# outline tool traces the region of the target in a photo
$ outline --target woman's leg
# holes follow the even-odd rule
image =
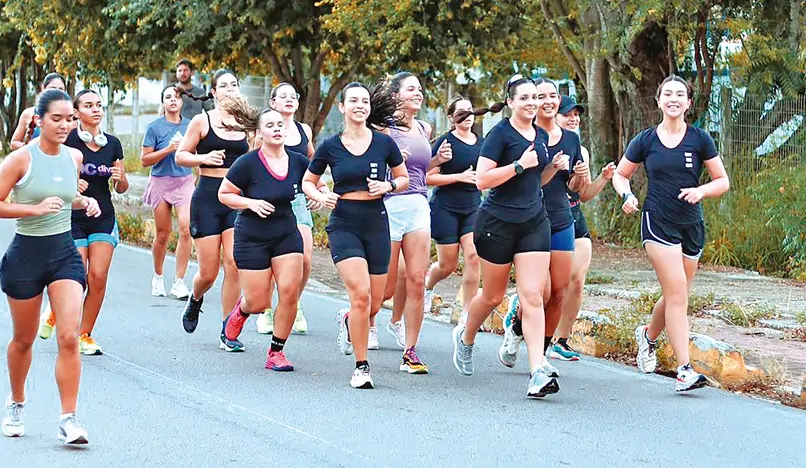
[[[571,271],[571,277],[567,292],[565,301],[562,307],[562,315],[555,334],[558,338],[565,339],[569,338],[572,331],[573,325],[581,308],[585,281],[590,264],[592,251],[591,240],[586,238],[581,238],[575,240],[575,248]]]
[[[562,313],[562,307],[566,297],[568,286],[570,282],[574,251],[551,251],[550,258],[550,276],[551,280],[550,289],[551,296],[545,304],[545,328],[544,353],[547,348],[559,323]]]
[[[224,231],[221,235],[221,245],[223,252],[223,263],[224,275],[221,293],[221,298],[223,317],[226,317],[229,312],[234,308],[237,301],[241,294],[238,277],[238,270],[233,257],[234,227]]]
[[[290,253],[272,259],[271,263],[278,292],[278,302],[274,316],[274,339],[288,340],[297,310],[297,306],[301,289],[300,279],[303,271],[303,254],[297,253]]]
[[[421,230],[408,233],[403,237],[402,248],[406,269],[405,279],[406,290],[404,315],[405,319],[406,349],[414,348],[417,344],[424,317],[423,308],[425,276],[430,262],[430,232]]]
[[[221,235],[215,235],[194,239],[199,267],[198,271],[194,277],[193,286],[192,297],[197,300],[202,299],[207,291],[209,291],[217,278],[221,263]]]
[[[84,302],[79,334],[80,335],[86,334],[91,335],[100,312],[105,295],[109,271],[115,247],[110,243],[101,241],[97,241],[90,244],[88,248],[88,258],[87,293]]]
[[[78,329],[81,316],[81,300],[83,292],[81,284],[71,280],[61,280],[50,284],[48,288],[48,294],[51,299],[51,307],[56,316],[58,352],[56,367],[56,379],[60,394],[62,414],[75,412],[81,372],[81,363],[78,342]]]
[[[647,243],[646,250],[661,287],[663,296],[653,309],[653,317],[647,332],[648,338],[655,341],[665,327],[670,343],[675,354],[679,367],[689,363],[689,330],[687,317],[689,281],[683,258],[681,247],[670,247]],[[688,265],[693,280],[693,273],[696,269],[696,262]]]
[[[170,235],[173,229],[171,214],[171,206],[163,200],[159,202],[158,206],[154,210],[154,217],[156,233],[152,246],[152,251],[153,265],[155,274],[161,277],[164,273],[164,263],[167,252]]]
[[[546,328],[543,300],[544,285],[549,275],[549,264],[553,254],[546,252],[527,252],[516,254],[514,260],[516,275],[516,283],[522,319],[523,336],[527,346],[529,360],[530,372],[533,373],[544,365],[544,336],[548,335]]]
[[[36,336],[39,313],[42,303],[42,294],[30,299],[20,300],[7,296],[12,321],[13,333],[7,349],[7,357],[12,400],[18,403],[24,403],[26,399],[25,390],[25,385],[32,361],[33,344]],[[80,305],[81,301],[81,288],[79,284],[79,292],[75,302]],[[76,345],[76,358],[78,358],[77,347]],[[60,322],[59,331],[63,329]]]
[[[175,254],[176,260],[176,278],[184,279],[187,269],[191,252],[192,242],[190,231],[190,204],[179,206],[174,207],[176,211],[178,223],[178,241]]]
[[[403,241],[391,241],[391,254],[384,292],[384,301],[394,297],[398,286],[398,276],[404,274],[405,268],[403,261],[400,257],[400,252]],[[393,313],[390,322],[395,323],[399,322],[403,316],[403,304],[395,304],[393,308]],[[372,310],[371,325],[376,327],[375,318],[379,310]]]
[[[459,256],[459,243],[453,244],[436,244],[437,250],[438,261],[431,265],[426,276],[425,289],[432,290],[441,281],[449,277],[457,269]],[[472,233],[467,235],[469,235],[472,243]]]
[[[352,257],[338,262],[336,266],[347,290],[350,303],[350,307],[348,324],[349,328],[349,337],[354,349],[356,362],[367,361],[367,346],[370,322],[371,288],[370,277],[366,260],[360,257]],[[373,275],[380,277],[387,275]]]
[[[464,263],[462,283],[463,299],[463,308],[466,312],[468,306],[478,291],[480,280],[480,264],[473,238],[472,232],[461,237],[460,242],[463,254]]]

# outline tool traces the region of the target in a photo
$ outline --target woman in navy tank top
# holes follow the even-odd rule
[[[301,154],[311,159],[315,152],[312,136],[312,130],[309,125],[295,121],[294,117],[299,107],[299,95],[293,85],[283,82],[273,88],[271,92],[270,107],[276,110],[283,116],[284,126],[286,133],[285,150]],[[311,270],[311,262],[313,250],[313,221],[309,208],[321,208],[314,202],[309,202],[301,189],[292,202],[292,208],[304,245],[302,291],[307,283]],[[258,316],[257,325],[257,331],[261,334],[273,334],[274,317],[271,302],[266,312]],[[293,333],[306,334],[308,326],[301,307],[301,303],[298,303],[298,309],[293,328]],[[269,284],[269,297],[273,298],[275,282],[272,278]],[[260,146],[260,134],[256,134],[255,146]]]
[[[234,225],[237,212],[222,204],[218,198],[218,190],[229,169],[237,158],[246,153],[249,147],[245,133],[225,130],[226,125],[238,125],[233,116],[219,108],[196,116],[192,119],[176,153],[176,160],[179,165],[190,167],[199,167],[199,180],[191,202],[190,229],[197,253],[199,269],[194,278],[192,292],[183,310],[183,326],[186,332],[193,333],[197,327],[204,295],[214,284],[221,264],[220,260],[223,249],[224,280],[221,290],[222,318],[233,309],[240,294],[238,272],[233,256]],[[240,96],[239,80],[233,72],[221,69],[214,73],[210,94],[203,97],[188,95],[195,100],[215,99],[219,101]],[[237,340],[227,340],[222,328],[219,347],[226,351],[243,351],[243,345]],[[181,89],[182,94],[188,93]]]

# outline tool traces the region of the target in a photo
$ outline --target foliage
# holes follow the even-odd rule
[[[723,302],[719,307],[722,317],[733,325],[743,327],[753,327],[758,326],[761,320],[769,319],[777,317],[778,315],[774,307],[763,304],[739,304],[732,302]]]
[[[137,214],[127,212],[119,209],[116,214],[119,232],[121,241],[136,244],[141,243],[145,237],[145,223],[143,218]]]

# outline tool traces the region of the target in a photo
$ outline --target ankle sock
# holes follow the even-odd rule
[[[272,338],[270,346],[270,351],[273,352],[277,352],[282,351],[287,340],[288,339],[285,339],[279,338],[273,335]]]
[[[368,361],[364,360],[365,361],[356,361],[355,368],[356,366],[356,369],[368,370],[369,368],[369,366]]]

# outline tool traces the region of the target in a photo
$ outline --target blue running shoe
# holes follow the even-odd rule
[[[234,340],[230,340],[226,337],[225,330],[227,321],[226,318],[223,322],[223,324],[220,336],[220,343],[219,348],[228,352],[243,352],[245,351],[243,343],[236,339]]]
[[[578,361],[581,355],[570,347],[567,342],[561,342],[557,341],[550,346],[550,357],[556,359],[567,361]]]

